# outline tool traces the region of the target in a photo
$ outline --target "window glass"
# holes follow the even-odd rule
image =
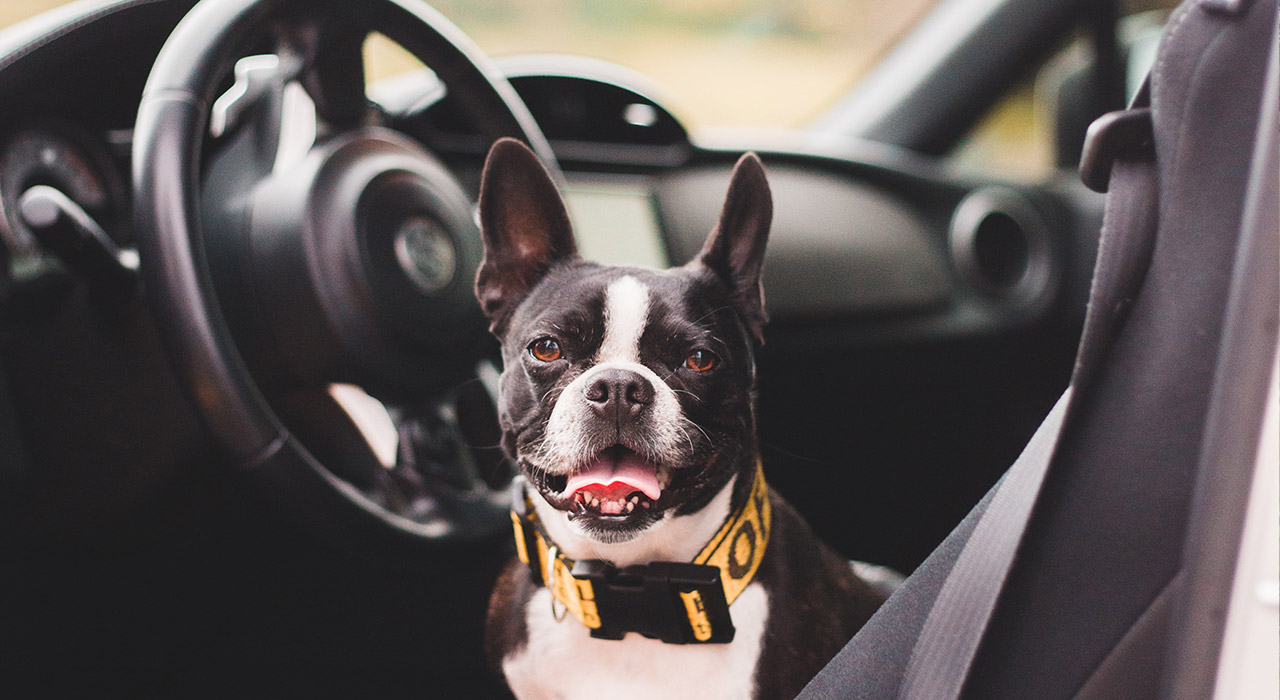
[[[836,102],[872,64],[940,0],[722,0],[437,0],[430,3],[469,35],[487,53],[494,56],[517,53],[567,53],[606,59],[650,76],[665,92],[660,96],[692,130],[704,127],[799,128]],[[368,54],[372,77],[389,77],[418,65],[386,39],[371,41]],[[61,4],[66,0],[3,0],[0,4],[0,28]]]
[[[1019,82],[994,104],[952,152],[953,160],[958,168],[985,174],[995,173],[1013,180],[1030,181],[1049,177],[1055,170],[1055,100],[1058,87],[1088,65],[1092,50],[1086,38],[1078,36],[1057,51],[1028,77]],[[1160,37],[1171,7],[1176,3],[1171,0],[1127,2],[1121,9],[1131,11],[1117,24],[1117,37],[1124,53],[1124,84],[1126,102],[1136,93],[1155,57]]]
[[[1054,137],[1048,117],[1038,111],[1033,79],[1022,81],[995,104],[956,147],[953,153],[953,161],[959,169],[984,173],[997,173],[1006,178],[1017,181],[1030,181],[1049,175],[1054,169]]]
[[[44,11],[60,5],[67,4],[67,0],[5,0],[0,3],[0,28],[5,27],[36,15]]]
[[[616,62],[651,77],[666,93],[660,96],[688,127],[800,127],[836,102],[871,65],[938,0],[700,0],[438,0],[432,3],[492,56],[534,52],[584,55]]]

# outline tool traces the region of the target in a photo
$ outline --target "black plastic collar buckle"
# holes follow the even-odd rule
[[[673,644],[727,643],[732,641],[735,633],[718,567],[688,563],[656,562],[619,569],[601,560],[583,560],[575,563],[572,572],[574,578],[591,581],[602,627],[591,630],[591,637],[606,639],[622,639],[627,632],[636,632],[646,637]]]

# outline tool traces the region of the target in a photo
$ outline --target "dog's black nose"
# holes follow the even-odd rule
[[[643,376],[633,371],[622,369],[609,369],[600,371],[585,392],[585,398],[596,410],[606,413],[615,411],[636,414],[651,403],[655,396],[655,390],[652,384]]]

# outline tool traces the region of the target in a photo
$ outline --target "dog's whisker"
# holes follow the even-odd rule
[[[682,434],[689,446],[690,454],[695,450],[694,445],[692,437],[689,432],[685,426],[681,425],[680,430]]]
[[[691,426],[698,430],[706,439],[708,443],[712,442],[710,435],[699,425],[697,423],[685,418],[681,426]]]

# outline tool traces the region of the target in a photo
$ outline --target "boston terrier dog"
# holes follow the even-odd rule
[[[765,484],[756,436],[754,351],[761,343],[766,317],[760,277],[773,205],[760,159],[748,153],[736,164],[718,225],[693,262],[665,271],[594,264],[578,257],[566,208],[551,178],[532,152],[516,140],[501,140],[492,147],[482,176],[480,216],[485,252],[476,283],[477,295],[503,350],[499,408],[503,447],[519,466],[512,514],[518,555],[502,574],[491,599],[486,632],[487,652],[518,698],[791,699],[873,613],[883,598],[852,572],[849,562],[819,542],[792,507]]]

